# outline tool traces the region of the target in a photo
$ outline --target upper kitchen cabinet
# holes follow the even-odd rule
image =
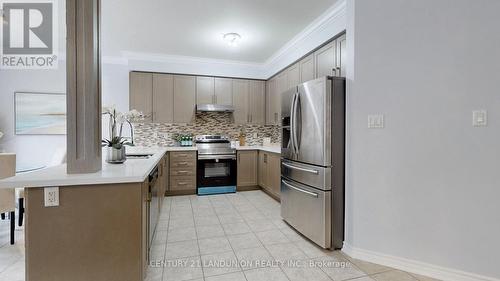
[[[289,89],[288,84],[288,80],[287,78],[288,76],[286,71],[283,72],[277,76],[276,81],[274,93],[272,100],[273,115],[273,120],[275,125],[280,125],[281,115],[281,101],[282,93],[288,90]]]
[[[235,124],[245,124],[250,122],[249,103],[249,81],[245,80],[237,79],[233,79],[232,83],[233,95],[233,99],[234,113],[233,112],[234,119]]]
[[[196,94],[197,104],[212,104],[216,103],[215,100],[215,87],[214,85],[215,81],[214,77],[204,77],[198,76],[200,77],[196,77]]]
[[[346,35],[344,34],[335,40],[336,42],[336,61],[337,75],[341,77],[346,77],[346,61],[347,57],[346,54],[347,50],[346,45],[347,41],[346,40]]]
[[[232,79],[228,78],[215,78],[215,82],[214,80],[215,86],[215,104],[228,105],[233,105]]]
[[[336,67],[335,63],[336,53],[336,43],[337,42],[333,41],[324,46],[318,50],[314,54],[315,57],[316,75],[317,78],[325,76],[336,76]]]
[[[286,72],[284,72],[279,75],[273,78],[267,82],[266,89],[266,125],[280,125],[281,105],[281,91],[286,88],[287,85]]]
[[[207,77],[198,76],[196,79],[196,88],[197,104],[210,104],[231,105],[233,104],[232,79],[226,78],[221,78]]]
[[[250,80],[249,83],[249,112],[250,118],[249,123],[259,125],[264,125],[266,117],[265,110],[265,81]]]
[[[153,111],[153,122],[158,123],[174,123],[174,107],[173,103],[174,97],[174,88],[173,75],[167,74],[153,74],[153,105],[152,103]]]
[[[134,72],[130,72],[129,83],[130,90],[129,99],[129,105],[130,109],[135,109],[142,112],[145,117],[144,122],[153,122],[153,73]]]
[[[267,113],[266,118],[266,125],[279,125],[281,116],[281,93],[287,90],[288,87],[287,72],[286,70],[269,80],[266,87],[266,109]]]
[[[312,54],[304,58],[299,62],[300,68],[300,83],[302,83],[315,79],[316,75],[315,70],[315,58],[314,54]]]
[[[300,72],[301,74],[300,67],[300,63],[297,63],[291,66],[286,70],[287,74],[287,86],[286,88],[287,90],[293,88],[291,87],[295,87],[300,84]]]
[[[274,94],[274,90],[276,82],[276,78],[273,78],[267,81],[266,82],[266,118],[265,116],[266,121],[266,125],[273,125],[274,123],[274,108],[271,107],[272,99],[272,98]]]
[[[193,120],[195,115],[196,93],[196,76],[178,75],[174,75],[173,79],[174,81],[174,98],[173,102],[174,106],[174,123],[191,123]]]
[[[346,35],[344,34],[327,44],[318,50],[314,52],[314,60],[316,72],[316,78],[327,76],[346,77],[346,50],[347,52],[346,43]]]

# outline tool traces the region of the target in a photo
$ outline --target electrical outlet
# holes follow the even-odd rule
[[[473,126],[476,127],[486,127],[487,125],[487,111],[485,110],[476,110],[478,111],[473,111]]]
[[[385,124],[384,119],[384,115],[380,115],[368,115],[368,128],[376,128],[380,129],[384,128]]]
[[[44,203],[45,207],[52,207],[59,206],[59,187],[47,187],[45,188],[44,189]]]

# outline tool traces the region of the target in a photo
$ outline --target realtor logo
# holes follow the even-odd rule
[[[56,0],[52,0],[27,2],[22,2],[18,0],[0,0],[0,10],[2,18],[1,39],[0,68],[5,69],[52,69],[57,68],[57,19]]]

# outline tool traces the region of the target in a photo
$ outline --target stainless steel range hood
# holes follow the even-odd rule
[[[234,108],[232,105],[228,105],[210,104],[198,104],[196,108],[197,112],[234,112]]]

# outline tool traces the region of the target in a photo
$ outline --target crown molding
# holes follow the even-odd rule
[[[340,0],[333,5],[281,48],[265,62],[266,73],[269,78],[290,64],[299,59],[336,35],[346,30],[346,0]]]
[[[187,73],[197,75],[209,75],[244,78],[259,79],[267,79],[310,52],[325,42],[342,32],[346,30],[346,0],[339,0],[288,42],[263,63],[187,56],[162,54],[134,52],[126,51],[121,52],[121,56],[103,56],[102,62],[104,64],[127,65],[130,70],[176,73]]]

